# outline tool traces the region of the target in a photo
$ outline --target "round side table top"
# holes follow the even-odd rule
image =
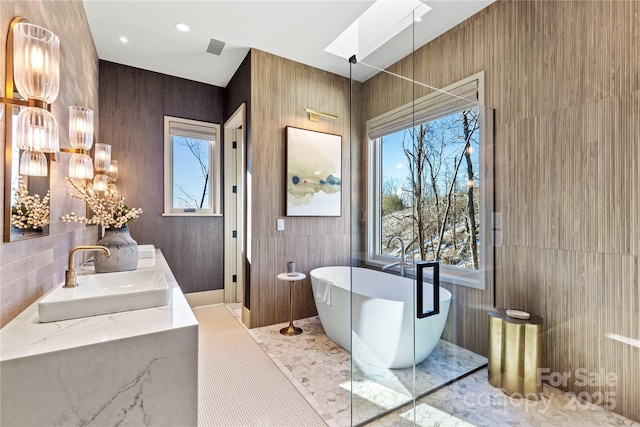
[[[489,312],[489,316],[500,319],[507,322],[511,323],[520,324],[537,324],[542,325],[543,321],[542,317],[532,314],[531,314],[529,319],[522,319],[511,317],[507,315],[507,309],[495,308]]]
[[[306,278],[306,276],[304,273],[300,273],[296,272],[297,273],[281,273],[277,276],[278,280],[287,281],[297,281],[302,280]]]

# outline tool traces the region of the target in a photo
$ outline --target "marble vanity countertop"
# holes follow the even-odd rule
[[[156,249],[156,257],[139,259],[138,270],[161,269],[171,289],[169,305],[157,307],[46,323],[40,323],[38,317],[38,301],[35,302],[0,330],[0,361],[3,361],[100,343],[197,325],[197,321],[160,250]],[[81,267],[78,274],[92,272],[94,267]]]

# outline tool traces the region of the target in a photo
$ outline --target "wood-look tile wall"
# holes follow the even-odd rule
[[[640,1],[498,1],[394,66],[392,72],[416,69],[416,79],[440,88],[484,69],[485,73],[485,104],[496,109],[495,159],[496,211],[502,214],[502,236],[496,247],[496,300],[499,307],[524,309],[544,317],[544,366],[555,372],[571,372],[571,377],[563,389],[578,392],[584,390],[597,402],[597,391],[614,393],[615,411],[640,422],[640,348],[611,338],[615,336],[640,340],[640,190]],[[487,310],[491,307],[491,293],[459,288],[452,290],[461,312],[455,328],[471,330],[469,347],[482,350],[482,340],[488,336]],[[372,117],[405,101],[389,77],[379,75],[365,84],[367,117]],[[575,374],[578,368],[616,373],[619,382],[614,386],[599,385],[580,387]],[[389,105],[371,100],[382,93]]]
[[[0,244],[0,327],[5,325],[29,305],[50,289],[64,280],[64,272],[67,267],[68,253],[75,246],[95,243],[98,237],[97,228],[59,222],[58,218],[63,214],[73,211],[79,213],[84,211],[84,204],[68,196],[69,189],[64,178],[68,173],[69,154],[59,154],[59,162],[51,163],[49,174],[51,191],[50,210],[50,236],[23,241]],[[95,110],[95,127],[99,129],[98,108],[98,59],[83,6],[81,1],[11,1],[1,0],[0,5],[0,79],[4,88],[5,72],[6,38],[11,20],[19,15],[33,23],[49,29],[59,37],[61,48],[60,93],[50,109],[58,122],[61,147],[70,147],[68,139],[68,107],[72,105],[84,106]],[[4,119],[0,123],[0,148],[4,153],[5,145]],[[0,165],[0,188],[4,187],[4,157]],[[0,209],[0,223],[3,223],[4,209]],[[0,200],[6,202],[2,193]]]
[[[285,270],[287,261],[295,261],[299,271],[307,273],[315,267],[333,265],[349,265],[350,241],[349,86],[348,79],[257,50],[251,50],[251,160],[252,197],[251,202],[251,291],[251,328],[287,321],[289,317],[289,283],[277,281],[276,276]],[[342,185],[342,217],[285,217],[285,129],[290,126],[342,135]],[[309,277],[294,286],[294,319],[317,315]],[[321,118],[319,122],[309,122],[306,107],[338,115],[338,120]],[[276,231],[276,218],[285,218],[285,231]]]
[[[224,124],[225,90],[218,87],[100,60],[100,112],[101,122],[100,141],[112,144],[112,158],[118,160],[119,172],[117,184],[120,192],[124,195],[129,206],[140,207],[144,210],[140,218],[130,224],[131,235],[140,244],[152,244],[161,249],[184,293],[221,289],[224,287],[224,250],[223,217],[163,217],[164,189],[164,115]]]

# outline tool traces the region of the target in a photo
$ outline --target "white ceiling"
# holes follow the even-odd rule
[[[350,67],[347,60],[324,51],[329,44],[375,2],[367,0],[293,0],[279,1],[211,0],[189,1],[146,0],[134,1],[110,0],[83,0],[94,41],[100,59],[218,86],[225,87],[250,49],[255,48],[349,78]],[[415,47],[423,45],[479,11],[496,0],[421,0],[432,8],[415,27]],[[385,68],[412,52],[412,33],[410,27],[365,59],[366,63]],[[374,69],[360,65],[354,68],[354,78],[362,82],[376,73]],[[217,56],[206,52],[211,37],[226,43],[221,55]],[[191,30],[185,33],[174,28],[176,23],[188,24]],[[119,40],[123,35],[130,41],[124,44]]]

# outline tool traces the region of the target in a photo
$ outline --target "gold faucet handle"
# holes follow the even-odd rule
[[[76,287],[76,274],[75,270],[66,270],[65,273],[65,284],[62,286],[65,288],[72,288]]]

